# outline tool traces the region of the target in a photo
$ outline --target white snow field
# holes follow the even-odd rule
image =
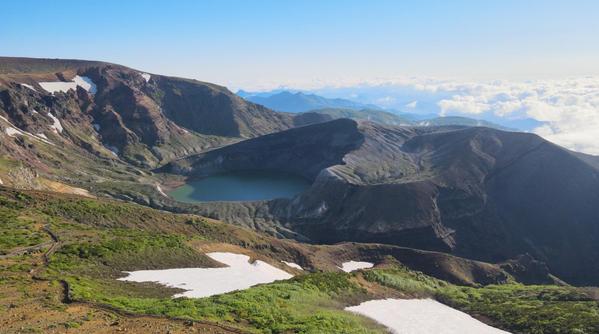
[[[13,137],[16,135],[21,134],[23,133],[21,131],[16,129],[12,127],[7,127],[6,129],[5,127],[5,132],[8,136]]]
[[[80,86],[91,94],[95,94],[97,91],[97,87],[95,83],[89,78],[84,76],[78,76],[78,75],[73,78],[73,81],[65,82],[60,81],[52,82],[39,82],[39,84],[42,88],[50,93],[54,94],[56,92],[67,92],[71,89],[76,90],[76,86]]]
[[[156,190],[163,196],[168,198],[168,196],[163,190],[160,185],[160,184],[157,183],[155,186],[156,186]]]
[[[338,267],[341,269],[345,272],[351,272],[357,270],[363,269],[370,268],[374,266],[374,264],[369,262],[351,261],[347,262],[342,263],[342,267]]]
[[[46,114],[53,120],[53,124],[51,126],[52,130],[56,133],[61,133],[63,132],[63,128],[61,123],[59,119],[51,113]]]
[[[36,91],[34,87],[28,84],[22,83],[18,83],[21,85],[31,90]]]
[[[508,332],[489,326],[475,319],[469,315],[438,302],[431,299],[383,299],[364,302],[358,305],[345,308],[345,310],[350,311],[368,317],[389,328],[392,333],[411,334],[510,334]]]
[[[140,73],[140,74],[145,81],[148,82],[149,82],[150,78],[151,80],[151,75],[147,73]]]
[[[258,260],[253,263],[249,263],[250,256],[225,252],[214,252],[205,254],[211,258],[228,266],[221,268],[189,268],[158,270],[146,270],[127,272],[129,275],[118,280],[140,282],[155,282],[170,287],[188,290],[172,297],[178,297],[201,298],[233,291],[246,289],[257,284],[268,283],[278,280],[290,279],[292,275],[265,262]]]
[[[52,142],[48,141],[46,137],[44,135],[43,137],[38,135],[38,136],[32,134],[26,131],[24,131],[16,127],[9,121],[4,117],[0,116],[0,120],[6,122],[9,126],[5,128],[5,132],[8,136],[13,137],[17,135],[27,136],[37,140],[39,140],[48,144],[54,145]]]
[[[303,268],[299,265],[295,263],[292,262],[282,261],[281,262],[292,268],[299,269],[299,270],[303,270]]]
[[[95,94],[97,91],[97,87],[95,83],[88,77],[84,76],[75,76],[73,80],[76,84],[76,85],[80,86],[87,91],[92,94]]]

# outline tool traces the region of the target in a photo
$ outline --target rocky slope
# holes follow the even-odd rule
[[[35,141],[39,143],[81,148],[96,155],[109,157],[114,154],[125,161],[140,166],[149,167],[182,156],[241,139],[278,131],[292,127],[293,122],[291,117],[245,101],[223,87],[203,82],[144,73],[121,66],[107,63],[82,61],[15,58],[0,58],[0,116],[2,116],[3,136],[17,138],[13,141]],[[57,90],[53,89],[78,80],[84,83]]]
[[[250,211],[252,216],[238,219],[275,221],[314,242],[332,243],[342,241],[378,242],[451,253],[466,257],[494,262],[504,261],[526,253],[547,264],[550,271],[565,281],[576,284],[599,284],[599,256],[595,241],[599,238],[599,171],[591,164],[573,153],[531,134],[506,132],[486,128],[434,127],[393,127],[343,120],[308,126],[262,137],[177,161],[164,167],[165,171],[196,177],[220,171],[243,169],[273,169],[296,173],[313,180],[311,188],[292,200],[278,200],[267,203],[255,203],[252,210],[239,210],[231,203],[223,204],[221,208],[196,206],[224,219],[233,210],[238,218]]]
[[[119,65],[94,61],[0,57],[0,184],[26,189],[39,189],[84,194],[106,195],[150,205],[165,198],[158,185],[162,181],[151,173],[150,169],[176,158],[200,152],[241,140],[289,128],[298,124],[317,122],[318,118],[301,122],[295,121],[291,115],[278,113],[246,101],[221,86],[197,81],[145,73]]]

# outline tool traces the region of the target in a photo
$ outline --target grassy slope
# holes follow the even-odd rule
[[[147,283],[117,282],[122,270],[218,265],[197,250],[199,245],[206,247],[224,247],[225,243],[244,245],[244,249],[263,248],[262,236],[193,215],[177,215],[123,203],[35,193],[1,190],[0,195],[0,221],[1,227],[0,254],[9,254],[20,248],[52,240],[42,226],[60,238],[59,246],[47,265],[27,262],[28,254],[0,261],[1,295],[10,287],[19,286],[22,291],[29,291],[39,281],[24,278],[29,273],[50,282],[66,281],[70,287],[71,297],[74,301],[102,309],[108,308],[135,313],[214,322],[256,333],[341,333],[377,333],[385,330],[369,320],[343,311],[343,307],[371,299],[387,297],[433,297],[508,330],[524,333],[596,333],[599,329],[599,306],[586,290],[571,287],[508,285],[477,288],[456,286],[407,269],[397,264],[357,273],[309,273],[290,280],[257,286],[250,289],[202,299],[169,298],[178,290]],[[274,243],[265,252],[274,264],[285,251]],[[48,307],[54,312],[64,306],[49,294]],[[79,319],[77,323],[60,326],[85,326],[86,321]],[[13,306],[1,304],[8,311]],[[24,292],[22,301],[30,297]]]
[[[404,268],[398,269],[375,270],[364,273],[367,279],[399,290],[432,297],[446,304],[489,322],[495,326],[517,333],[546,334],[575,333],[599,333],[599,304],[588,292],[583,289],[571,287],[548,285],[543,286],[514,284],[496,285],[490,285],[478,288],[457,286],[429,277],[420,273],[412,272]]]
[[[319,274],[304,276],[295,280],[257,287],[246,291],[198,300],[169,298],[178,290],[147,283],[120,282],[114,278],[122,276],[121,270],[180,267],[203,267],[220,265],[189,246],[193,243],[220,243],[234,237],[228,225],[209,221],[197,216],[172,214],[123,203],[66,197],[41,196],[44,200],[13,191],[0,193],[3,206],[2,224],[31,228],[44,222],[60,239],[61,247],[51,256],[47,268],[39,272],[38,277],[52,281],[66,281],[70,287],[72,300],[137,313],[159,315],[223,323],[251,332],[267,333],[288,330],[295,332],[313,333],[316,327],[331,333],[381,333],[381,328],[368,320],[341,310],[342,301],[365,296],[364,290],[343,274]],[[1,244],[0,251],[10,253],[16,248],[31,244],[33,240],[23,240],[15,229],[7,229],[8,241]],[[252,237],[237,242],[253,243]],[[2,272],[13,270],[15,266],[8,268],[1,268]],[[238,235],[252,235],[252,232],[242,232]],[[19,269],[29,271],[32,267],[28,266]]]

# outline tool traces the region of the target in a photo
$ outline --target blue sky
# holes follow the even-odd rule
[[[69,1],[41,1],[22,0],[3,2],[0,24],[0,55],[92,59],[105,60],[157,73],[190,77],[237,87],[251,88],[261,83],[328,82],[401,76],[425,76],[467,79],[534,79],[599,74],[599,1],[509,1],[350,1],[241,1],[224,0],[212,1]]]
[[[280,87],[323,89],[314,91],[329,96],[354,98],[399,110],[414,112],[433,112],[443,115],[455,114],[486,119],[534,119],[544,125],[529,130],[565,147],[599,155],[599,55],[599,1],[595,0],[415,0],[411,1],[391,0],[304,0],[300,1],[278,0],[148,1],[130,0],[20,0],[3,2],[0,8],[0,55],[103,60],[121,64],[152,73],[180,76],[226,85],[233,90],[241,88],[250,90]]]

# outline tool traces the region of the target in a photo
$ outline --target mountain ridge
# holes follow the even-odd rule
[[[527,253],[546,263],[555,275],[573,284],[594,284],[598,273],[591,266],[574,264],[584,258],[583,263],[593,263],[598,255],[592,240],[598,236],[593,217],[597,217],[599,171],[570,152],[531,134],[507,132],[487,128],[465,127],[403,127],[399,128],[341,119],[273,134],[174,162],[166,167],[167,171],[194,177],[209,175],[215,170],[230,171],[240,168],[275,169],[298,173],[313,180],[311,188],[289,201],[280,200],[257,204],[255,212],[266,212],[255,218],[275,221],[317,243],[333,243],[343,241],[378,242],[439,251],[495,262],[506,260]],[[302,160],[290,166],[283,164],[288,154],[270,150],[283,143],[293,152],[302,152]],[[562,223],[567,217],[578,227],[572,229]],[[547,185],[547,179],[561,181]],[[325,132],[331,139],[316,134]],[[242,155],[244,160],[230,159]],[[321,155],[334,158],[327,161]],[[219,212],[213,206],[212,214]],[[221,217],[226,219],[226,210]]]
[[[253,95],[249,93],[241,91],[244,99],[255,103],[260,104],[277,111],[294,113],[311,111],[315,109],[330,108],[365,109],[363,108],[378,109],[378,107],[373,105],[360,103],[345,99],[337,98],[328,98],[313,94],[298,92],[294,93],[286,90],[283,90],[269,95],[259,94]]]
[[[108,196],[178,212],[195,212],[284,237],[327,243],[346,241],[377,242],[448,253],[496,263],[527,254],[545,263],[557,277],[575,284],[594,283],[583,276],[599,277],[594,270],[575,264],[574,259],[586,259],[593,264],[595,251],[591,246],[595,233],[591,218],[599,216],[596,211],[597,159],[572,153],[531,134],[507,132],[481,127],[451,126],[396,126],[344,119],[330,120],[316,113],[293,115],[277,112],[243,100],[223,87],[194,80],[160,76],[106,63],[78,61],[27,60],[28,65],[12,74],[1,74],[0,110],[3,140],[0,144],[0,180],[9,186]],[[160,186],[164,182],[183,182],[187,178],[240,169],[282,170],[302,175],[312,181],[312,187],[292,200],[282,199],[257,203],[181,204],[167,197]],[[65,91],[47,92],[41,84],[48,80],[72,87]],[[0,58],[4,71],[19,60],[15,58]],[[569,231],[562,221],[577,225]],[[86,82],[76,86],[71,80]],[[83,87],[92,82],[95,89]],[[545,208],[540,202],[552,203]]]

